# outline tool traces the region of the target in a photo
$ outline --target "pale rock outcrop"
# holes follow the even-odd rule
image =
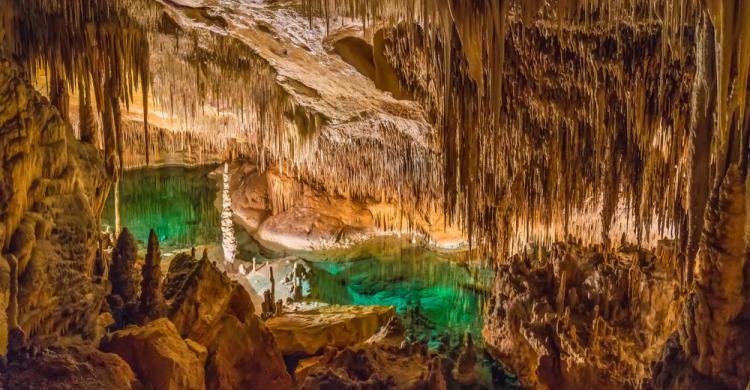
[[[291,389],[291,380],[272,334],[256,314],[250,297],[244,287],[232,281],[208,259],[198,260],[186,253],[175,256],[170,266],[164,288],[169,307],[169,317],[175,324],[180,334],[191,339],[204,346],[208,353],[205,384],[208,389]]]
[[[249,163],[232,164],[230,188],[232,208],[245,228],[262,242],[270,246],[298,250],[306,250],[348,246],[378,235],[389,234],[408,234],[423,237],[430,243],[439,247],[454,248],[465,244],[467,238],[458,227],[451,227],[439,211],[423,209],[412,212],[401,209],[393,200],[380,200],[369,198],[360,199],[344,194],[323,192],[318,188],[292,176],[290,172],[273,167],[264,172]]]
[[[286,355],[315,355],[327,347],[343,348],[356,345],[367,340],[372,336],[395,315],[395,307],[371,306],[351,306],[330,305],[322,307],[298,311],[286,312],[281,315],[266,320],[266,325],[272,332],[282,353]]]
[[[295,371],[296,379],[300,389],[312,390],[317,389],[426,389],[437,390],[446,389],[450,379],[445,377],[443,365],[439,356],[428,356],[426,345],[404,343],[404,329],[398,318],[394,318],[367,342],[339,350],[331,348],[321,355],[302,360]]]
[[[182,339],[174,325],[168,319],[162,318],[151,322],[141,327],[130,327],[116,332],[106,337],[101,343],[101,349],[106,352],[117,354],[129,364],[143,385],[149,388],[161,390],[200,390],[205,389],[204,374],[204,366],[206,358],[206,349]]]

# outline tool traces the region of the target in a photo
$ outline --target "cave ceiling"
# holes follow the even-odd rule
[[[683,246],[695,247],[708,194],[734,165],[746,176],[749,125],[747,96],[750,67],[750,22],[750,2],[739,0],[621,0],[601,1],[319,0],[281,1],[223,0],[76,0],[2,1],[5,49],[24,63],[30,74],[45,73],[51,102],[64,112],[72,95],[96,110],[109,172],[117,175],[118,157],[129,142],[121,128],[123,119],[190,132],[208,142],[232,147],[263,165],[280,164],[315,185],[357,197],[384,197],[397,200],[406,208],[441,208],[453,223],[466,227],[475,246],[496,254],[506,252],[528,239],[555,240],[571,233],[593,242],[610,242],[623,236],[646,244],[664,235],[680,238]]]

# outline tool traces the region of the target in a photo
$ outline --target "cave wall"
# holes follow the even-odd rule
[[[104,288],[92,282],[96,248],[98,244],[98,219],[110,186],[99,151],[92,145],[83,144],[74,139],[72,129],[49,102],[32,88],[26,75],[16,63],[5,57],[0,57],[0,157],[3,168],[0,172],[0,245],[2,249],[2,306],[4,315],[10,299],[17,301],[17,320],[10,323],[0,321],[0,354],[7,352],[7,334],[19,326],[27,340],[42,344],[62,336],[93,336],[96,316],[102,303]],[[17,264],[17,295],[10,298],[9,260]]]

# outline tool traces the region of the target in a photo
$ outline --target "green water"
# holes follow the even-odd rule
[[[481,347],[481,331],[486,293],[492,281],[492,270],[474,261],[467,261],[465,253],[440,253],[395,237],[375,238],[351,248],[306,253],[280,252],[263,247],[235,223],[234,230],[238,261],[250,262],[254,256],[259,264],[292,255],[305,259],[310,269],[309,289],[312,293],[309,299],[335,304],[374,305],[394,306],[406,326],[408,339],[427,341],[433,348],[442,348],[455,359],[461,340],[466,333],[471,333],[481,349],[480,364],[487,387],[506,388],[513,382]],[[221,194],[221,175],[208,176],[217,166],[195,168],[173,167],[141,169],[126,172],[120,183],[120,204],[121,226],[130,229],[144,250],[150,228],[154,228],[159,236],[163,253],[208,244],[221,245],[221,215],[215,198]],[[111,191],[102,219],[103,227],[113,230],[115,222],[114,201],[115,193]]]
[[[492,280],[492,272],[476,263],[463,261],[455,254],[442,254],[397,238],[378,238],[351,249],[350,255],[313,255],[311,287],[315,298],[325,302],[340,304],[395,306],[413,337],[435,341],[444,336],[459,337],[467,332],[472,333],[476,340],[480,340],[485,293]]]
[[[221,237],[220,226],[220,212],[214,205],[219,184],[207,176],[216,166],[204,166],[196,168],[178,167],[148,168],[126,171],[120,183],[120,204],[121,226],[129,229],[139,242],[139,246],[143,251],[148,238],[149,230],[153,228],[157,232],[163,252],[219,242]],[[110,192],[102,217],[102,225],[112,231],[115,225],[115,192],[113,188]]]

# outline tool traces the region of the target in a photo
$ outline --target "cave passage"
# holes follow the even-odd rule
[[[467,331],[480,341],[485,296],[489,290],[495,273],[478,262],[466,262],[466,252],[437,251],[399,236],[375,237],[352,247],[312,251],[275,250],[263,246],[238,225],[234,231],[238,252],[235,259],[250,269],[253,259],[260,265],[268,261],[271,266],[288,255],[294,255],[306,260],[312,269],[309,285],[314,299],[333,304],[394,306],[413,336],[435,342],[444,337],[461,338]],[[144,252],[151,228],[157,233],[166,262],[169,255],[196,247],[218,247],[222,242],[221,217],[217,200],[221,193],[220,172],[224,168],[211,165],[196,167],[173,166],[156,168],[144,168],[126,171],[121,182],[120,202],[121,226],[130,230]],[[102,228],[107,232],[115,229],[115,192],[111,191],[102,218]]]

